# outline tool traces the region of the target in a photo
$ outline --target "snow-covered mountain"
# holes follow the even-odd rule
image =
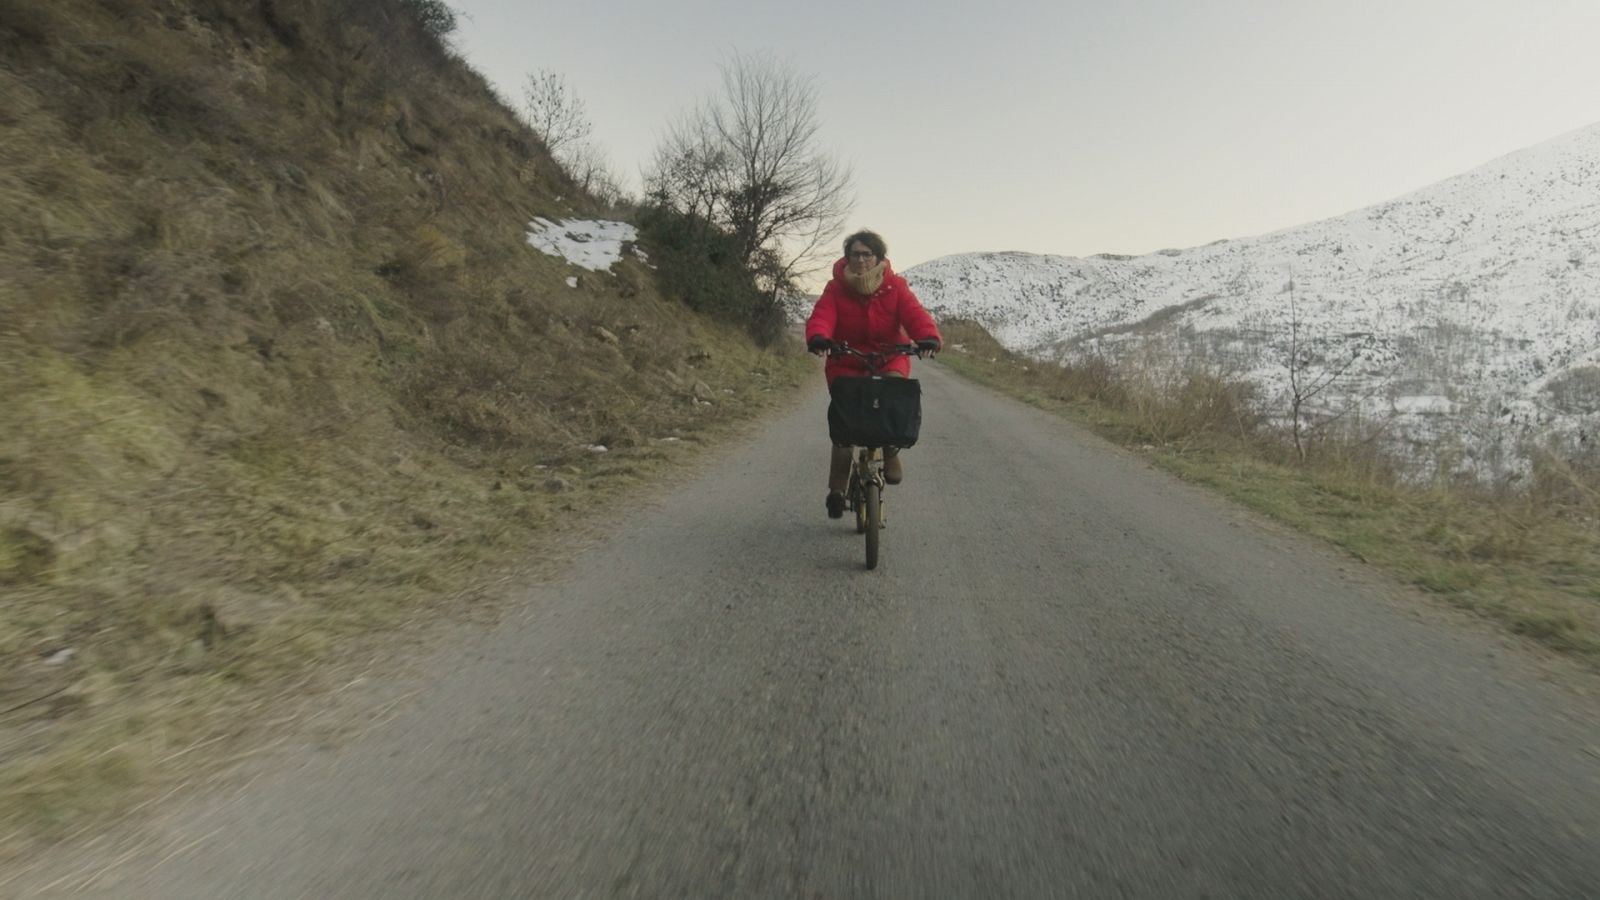
[[[1105,255],[1083,258],[1012,253],[950,255],[904,272],[919,297],[936,315],[978,319],[1007,347],[1043,359],[1068,359],[1091,354],[1228,368],[1261,385],[1265,402],[1286,410],[1291,340],[1314,352],[1302,373],[1332,372],[1353,356],[1358,360],[1323,397],[1323,414],[1358,408],[1365,423],[1380,421],[1415,449],[1446,443],[1476,467],[1497,470],[1518,444],[1551,438],[1592,446],[1600,436],[1600,132],[1600,123],[1495,160],[1475,170],[1367,209],[1265,235],[1134,257]]]

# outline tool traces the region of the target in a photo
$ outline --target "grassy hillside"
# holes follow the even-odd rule
[[[0,0],[0,851],[108,811],[191,765],[184,749],[226,741],[244,728],[236,710],[316,686],[314,672],[372,629],[464,608],[501,571],[539,550],[604,498],[786,394],[804,367],[800,355],[760,352],[738,331],[691,314],[631,253],[610,273],[587,273],[526,246],[525,222],[595,213],[532,134],[396,0]]]

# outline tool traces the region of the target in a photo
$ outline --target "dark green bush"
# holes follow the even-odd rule
[[[761,311],[767,306],[751,272],[741,264],[741,251],[738,240],[704,221],[663,207],[649,207],[644,210],[639,223],[643,240],[657,269],[658,283],[668,296],[677,297],[692,309],[744,327],[752,327]]]

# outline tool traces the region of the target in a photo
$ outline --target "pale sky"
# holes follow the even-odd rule
[[[817,0],[801,4],[722,0],[594,0],[551,4],[522,0],[449,0],[461,19],[454,44],[509,102],[519,103],[526,75],[542,68],[561,73],[586,106],[596,139],[633,188],[669,121],[719,89],[719,64],[732,52],[770,55],[817,79],[823,148],[854,168],[857,201],[849,224],[883,233],[897,270],[952,253],[1007,250],[1082,256],[1100,252],[1139,254],[1267,233],[1384,201],[1600,119],[1600,0],[991,0],[985,3]]]

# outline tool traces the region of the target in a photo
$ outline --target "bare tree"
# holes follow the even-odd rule
[[[698,112],[681,117],[668,126],[667,132],[657,147],[654,160],[645,174],[646,193],[657,203],[675,210],[696,221],[707,224],[724,220],[722,199],[728,194],[732,170],[731,157],[715,136],[707,115]]]
[[[841,230],[853,202],[850,169],[818,148],[819,119],[815,81],[768,57],[735,54],[723,65],[721,92],[671,127],[645,180],[651,197],[685,214],[702,218],[735,236],[745,265],[761,279],[772,303],[818,260],[818,252]]]
[[[563,149],[585,142],[592,130],[583,102],[569,87],[564,76],[548,70],[540,70],[529,75],[524,87],[524,107],[529,125],[545,143],[548,150],[561,161]]]
[[[797,238],[808,237],[825,221],[838,230],[850,208],[850,171],[835,159],[817,150],[817,91],[813,80],[767,58],[735,55],[723,68],[721,101],[708,107],[711,126],[732,159],[733,181],[727,200],[729,222],[750,260],[761,247],[775,247]]]
[[[1342,349],[1338,359],[1319,363],[1319,356],[1313,353],[1302,333],[1302,322],[1296,301],[1295,284],[1291,277],[1286,286],[1290,309],[1290,342],[1286,362],[1290,384],[1290,406],[1292,438],[1297,456],[1303,463],[1307,456],[1306,437],[1314,430],[1307,420],[1307,405],[1345,375],[1370,350],[1370,341]],[[1338,418],[1342,412],[1320,423],[1325,425]]]

